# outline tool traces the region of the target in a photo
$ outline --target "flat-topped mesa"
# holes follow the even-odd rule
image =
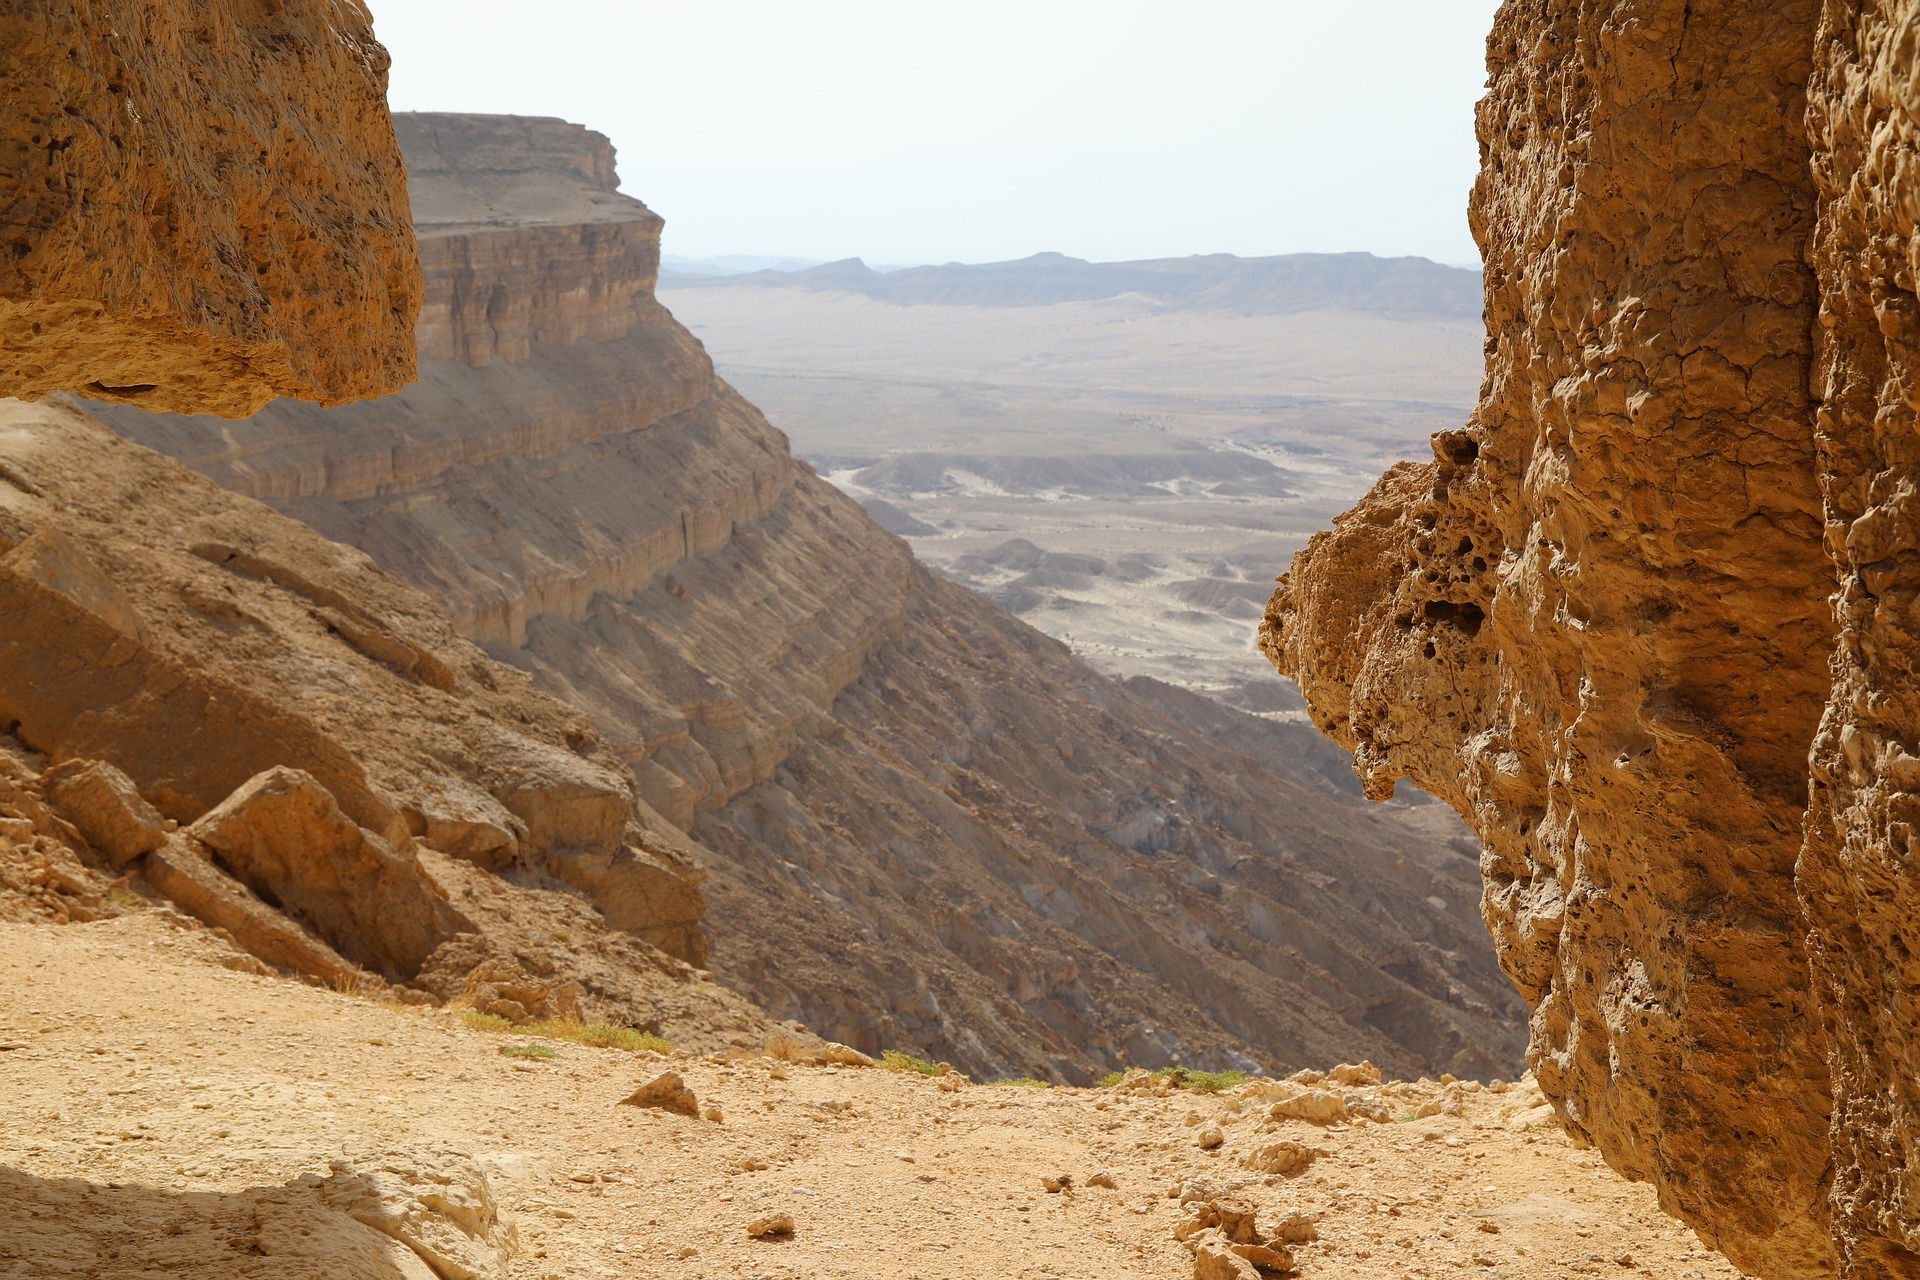
[[[1466,429],[1436,436],[1433,463],[1401,466],[1299,556],[1270,605],[1261,645],[1301,686],[1317,725],[1349,749],[1374,795],[1406,776],[1451,801],[1485,840],[1483,911],[1506,970],[1534,1006],[1530,1060],[1566,1122],[1755,1276],[1914,1280],[1920,1269],[1920,895],[1911,867],[1920,782],[1915,617],[1920,571],[1914,383],[1920,371],[1914,147],[1920,136],[1920,7],[1811,0],[1633,0],[1576,6],[1508,0],[1488,46],[1493,85],[1478,117],[1484,159],[1472,219],[1486,258],[1487,372],[1481,404]]]
[[[645,314],[635,303],[649,299],[658,276],[662,220],[637,199],[618,193],[614,148],[604,135],[560,119],[401,112],[393,118],[413,189],[413,213],[427,285],[418,332],[421,356],[480,364],[527,361],[535,344],[610,340],[628,334]]]
[[[385,105],[387,54],[372,37],[366,10],[354,0],[289,0],[285,3],[59,0],[54,3],[0,3],[0,76],[9,109],[0,124],[0,167],[9,177],[0,210],[0,395],[35,399],[57,390],[166,410],[245,416],[278,395],[336,404],[386,394],[411,381],[415,371],[414,323],[421,287],[406,203],[405,177]]]

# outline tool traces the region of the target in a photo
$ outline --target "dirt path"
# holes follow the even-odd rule
[[[1297,1210],[1318,1217],[1319,1242],[1297,1246],[1299,1275],[1333,1280],[1646,1274],[1672,1280],[1736,1275],[1654,1206],[1649,1189],[1624,1184],[1558,1133],[1530,1087],[1462,1093],[1434,1084],[1351,1090],[1401,1114],[1454,1098],[1461,1114],[1356,1126],[1273,1119],[1249,1097],[969,1085],[868,1068],[659,1057],[550,1041],[558,1057],[527,1062],[499,1052],[526,1040],[473,1029],[445,1012],[396,1009],[218,966],[227,953],[211,936],[148,913],[70,927],[0,925],[0,1278],[403,1275],[350,1267],[311,1229],[294,1246],[262,1245],[294,1179],[394,1149],[453,1149],[476,1157],[520,1239],[512,1280],[585,1277],[786,1278],[1185,1280],[1195,1263],[1173,1230],[1193,1213],[1166,1193],[1173,1184],[1234,1184],[1270,1224]],[[618,1105],[638,1084],[671,1066],[722,1121]],[[1264,1177],[1243,1165],[1250,1151],[1284,1139],[1327,1152],[1296,1178]],[[752,1240],[747,1223],[783,1211],[796,1220],[790,1239]],[[1075,1189],[1049,1194],[1042,1177],[1072,1175]],[[1197,1141],[1212,1126],[1224,1140],[1210,1152]],[[1114,1188],[1087,1185],[1097,1171],[1110,1173]]]

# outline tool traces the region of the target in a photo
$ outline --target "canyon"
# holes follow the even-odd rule
[[[1464,428],[1435,436],[1432,462],[1398,467],[1299,557],[1271,603],[1262,640],[1277,666],[1300,681],[1315,722],[1349,748],[1373,795],[1408,777],[1451,802],[1484,840],[1485,911],[1506,968],[1534,1006],[1529,1061],[1566,1122],[1754,1276],[1920,1276],[1914,1164],[1912,799],[1913,397],[1916,86],[1915,6],[1832,3],[1505,5],[1488,50],[1493,85],[1478,119],[1484,158],[1472,219],[1487,258],[1488,373],[1480,405]]]
[[[1266,608],[1259,644],[1298,685],[1311,728],[1137,674],[1120,680],[925,565],[866,508],[813,472],[658,299],[660,218],[621,191],[607,139],[553,118],[384,114],[384,56],[351,0],[199,7],[79,2],[0,14],[28,109],[0,131],[26,183],[1,301],[0,466],[0,1068],[0,1270],[26,1275],[246,1274],[397,1279],[853,1274],[1422,1275],[1920,1278],[1913,876],[1915,516],[1920,6],[1913,0],[1507,0],[1494,24],[1472,222],[1485,254],[1485,373],[1478,406],[1306,544]],[[934,306],[938,271],[885,284],[837,263],[829,306]],[[1003,542],[980,571],[1073,575],[1072,553]],[[1034,310],[991,271],[961,304]],[[1028,263],[1071,292],[1103,264]]]
[[[659,295],[710,349],[719,371],[788,433],[796,453],[865,506],[936,572],[979,591],[1111,676],[1159,679],[1263,716],[1301,714],[1295,690],[1276,679],[1251,639],[1276,573],[1330,518],[1362,495],[1382,468],[1424,452],[1427,437],[1464,419],[1475,399],[1481,362],[1480,279],[1475,271],[1359,253],[1246,258],[1225,254],[1101,264],[1050,252],[1011,262],[874,270],[857,261],[720,276],[665,273]]]
[[[407,159],[425,279],[418,383],[380,402],[329,409],[281,400],[244,422],[108,407],[98,410],[116,431],[347,545],[436,600],[462,634],[551,695],[584,710],[633,780],[642,821],[702,865],[712,972],[769,1012],[867,1052],[902,1047],[970,1070],[1080,1080],[1132,1061],[1275,1068],[1366,1055],[1394,1070],[1488,1074],[1511,1062],[1519,1042],[1514,995],[1492,965],[1474,909],[1473,850],[1437,805],[1369,811],[1310,729],[1236,714],[1154,681],[1113,682],[974,594],[934,576],[862,509],[794,459],[780,433],[714,373],[704,349],[653,297],[661,219],[616,188],[611,146],[597,133],[552,119],[400,114],[395,129]]]

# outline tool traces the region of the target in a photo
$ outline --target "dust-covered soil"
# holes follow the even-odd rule
[[[1737,1274],[1655,1207],[1650,1189],[1624,1183],[1562,1135],[1531,1085],[1253,1082],[1216,1095],[1167,1088],[1045,1089],[879,1069],[604,1049],[475,1028],[450,1011],[394,1007],[225,966],[234,956],[214,935],[145,911],[87,925],[0,924],[0,1277],[507,1277],[866,1278],[1186,1278],[1196,1258],[1178,1237],[1219,1212],[1253,1209],[1261,1234],[1302,1213],[1319,1239],[1289,1244],[1299,1276],[1335,1278],[1653,1276],[1684,1280]],[[637,1087],[670,1069],[681,1074],[707,1116],[621,1104]],[[484,1173],[498,1219],[476,1226],[475,1191],[422,1163],[464,1157]],[[365,1209],[399,1175],[440,1188],[409,1201],[411,1217]],[[1286,1116],[1335,1104],[1349,1116],[1327,1124]],[[785,1215],[792,1233],[755,1238],[748,1229]],[[416,1241],[372,1262],[367,1239]],[[528,1058],[501,1052],[531,1043],[556,1056]]]

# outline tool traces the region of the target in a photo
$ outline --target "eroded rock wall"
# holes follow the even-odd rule
[[[9,177],[0,202],[0,394],[36,398],[58,389],[161,409],[243,416],[279,395],[335,404],[387,393],[413,379],[420,288],[402,166],[385,104],[387,59],[358,0],[220,1],[193,4],[114,0],[8,0],[0,5],[0,80],[9,110],[0,130],[0,167]]]
[[[931,577],[857,505],[794,460],[783,436],[714,374],[703,348],[653,300],[659,219],[614,188],[610,149],[599,135],[555,120],[433,115],[400,118],[429,278],[422,381],[387,401],[323,412],[282,401],[243,425],[114,410],[115,427],[344,541],[435,597],[489,652],[590,713],[649,803],[705,850],[715,972],[783,1015],[868,1050],[905,1046],[979,1072],[1076,1077],[1137,1061],[1290,1065],[1364,1055],[1404,1073],[1504,1074],[1519,1050],[1518,1002],[1484,952],[1470,851],[1427,813],[1373,811],[1325,781],[1314,735],[1250,720],[1267,762],[1221,746],[1161,695],[1117,686],[978,597]]]
[[[1840,628],[1832,691],[1812,754],[1812,802],[1797,876],[1827,1035],[1834,1099],[1833,1213],[1851,1271],[1864,1276],[1920,1277],[1920,909],[1912,868],[1920,809],[1920,499],[1920,306],[1914,297],[1920,242],[1920,4],[1827,0],[1819,27],[1809,122],[1820,214],[1810,256],[1822,294],[1814,375],[1827,548],[1835,569],[1835,616]]]
[[[1398,468],[1299,557],[1271,603],[1261,642],[1377,794],[1405,776],[1449,799],[1484,839],[1485,912],[1506,969],[1534,1007],[1530,1058],[1568,1125],[1755,1275],[1915,1276],[1913,907],[1903,873],[1916,783],[1911,620],[1913,438],[1916,20],[1913,4],[1544,3],[1510,0],[1492,34],[1473,223],[1487,260],[1487,374],[1480,407],[1465,429],[1435,437],[1433,463]]]

